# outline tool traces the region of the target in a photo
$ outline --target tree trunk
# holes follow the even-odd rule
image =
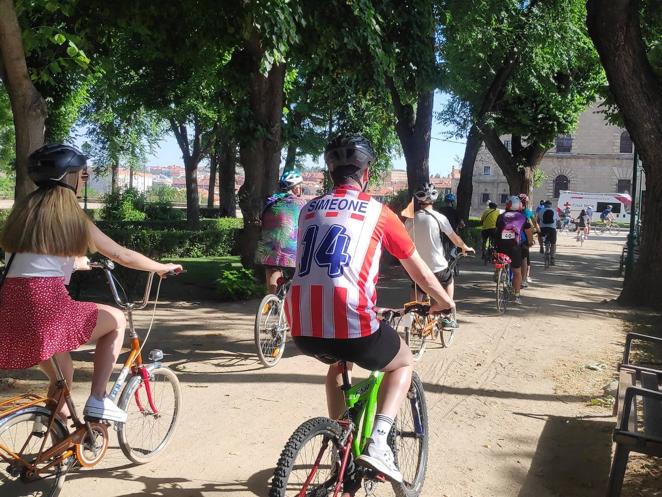
[[[460,179],[457,190],[457,208],[461,219],[468,219],[469,217],[472,200],[473,190],[473,175],[476,158],[482,143],[482,137],[476,125],[472,125],[468,134],[460,174]]]
[[[415,111],[411,105],[403,104],[393,81],[389,79],[388,84],[396,116],[396,130],[404,152],[407,170],[408,189],[411,196],[419,186],[429,182],[429,152],[430,148],[434,90],[419,92]]]
[[[220,203],[219,201],[220,217],[236,217],[236,195],[235,191],[236,183],[235,179],[236,173],[236,144],[231,140],[227,139],[222,142],[221,156],[218,165],[219,187]]]
[[[129,189],[133,189],[134,187],[134,166],[130,165],[129,166]]]
[[[646,175],[646,218],[643,224],[642,241],[639,250],[639,258],[630,276],[625,282],[619,301],[632,305],[648,305],[658,308],[662,307],[662,286],[658,285],[662,278],[662,259],[659,255],[662,251],[662,197],[662,80],[654,71],[648,59],[640,28],[640,0],[589,0],[587,4],[587,23],[590,35],[595,45],[606,73],[610,89],[617,103],[631,137],[641,158]]]
[[[521,145],[521,136],[513,135],[511,140],[512,152],[506,148],[497,132],[491,127],[483,126],[485,145],[508,181],[510,194],[515,195],[524,193],[530,196],[535,172],[543,158],[546,151],[536,140],[525,147]]]
[[[208,194],[207,209],[213,209],[215,204],[216,181],[217,171],[217,157],[218,155],[215,149],[210,156],[210,170],[208,190]]]
[[[111,193],[116,193],[118,189],[118,175],[119,163],[115,162],[111,164]]]
[[[274,191],[276,185],[280,160],[282,134],[281,123],[283,104],[283,91],[285,68],[282,64],[273,66],[265,78],[260,71],[260,62],[264,53],[258,34],[254,33],[247,42],[242,56],[248,57],[250,72],[248,83],[248,92],[249,108],[254,122],[260,127],[262,132],[258,135],[242,141],[240,148],[240,159],[245,175],[245,180],[239,191],[239,202],[244,221],[241,246],[241,262],[246,267],[252,267],[254,263],[254,256],[261,229],[261,214],[265,198]]]
[[[27,172],[29,155],[44,144],[45,122],[47,114],[47,109],[45,101],[33,85],[29,75],[21,36],[21,32],[12,0],[0,0],[0,58],[2,62],[4,77],[11,104],[15,130],[16,160],[16,176],[15,199],[20,200],[34,190],[35,186],[29,178]]]
[[[186,192],[187,206],[187,224],[189,228],[194,229],[199,228],[200,222],[200,217],[198,183],[197,175],[199,162],[199,159],[197,162],[194,157],[189,157],[188,159],[184,159],[185,171]]]
[[[297,150],[298,148],[296,142],[290,142],[288,145],[286,158],[284,166],[284,171],[288,171],[294,168],[296,160],[297,154]]]

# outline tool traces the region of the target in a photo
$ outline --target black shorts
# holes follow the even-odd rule
[[[325,363],[330,364],[340,361],[352,362],[369,371],[378,371],[383,369],[393,360],[400,350],[401,340],[397,333],[386,321],[381,320],[379,330],[369,336],[351,339],[340,339],[318,338],[303,336],[296,336],[292,337],[295,344],[303,354],[314,357]]]
[[[541,236],[543,237],[547,237],[548,241],[553,245],[557,243],[557,230],[553,228],[549,227],[542,227],[541,230]]]
[[[527,260],[529,265],[530,265],[530,249],[528,245],[523,245],[522,247],[521,245],[521,249],[522,261]]]
[[[503,253],[509,256],[511,260],[511,267],[514,269],[520,268],[522,264],[522,248],[517,241],[513,240],[499,240],[497,244],[497,251]]]
[[[445,290],[449,285],[453,283],[453,271],[448,267],[441,271],[434,273],[435,276],[438,280]],[[412,280],[411,287],[412,289],[417,286]]]

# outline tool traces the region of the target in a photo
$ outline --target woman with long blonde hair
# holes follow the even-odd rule
[[[86,253],[97,251],[109,259],[132,269],[155,272],[162,276],[169,272],[182,270],[180,265],[159,263],[118,244],[101,232],[86,215],[78,204],[77,195],[86,178],[86,157],[75,148],[65,145],[46,145],[30,155],[29,176],[39,188],[15,205],[6,222],[0,238],[0,246],[4,250],[8,270],[0,291],[0,369],[24,369],[38,364],[50,379],[49,394],[55,388],[56,375],[49,359],[54,356],[69,385],[73,380],[73,364],[69,352],[88,342],[96,342],[91,394],[85,406],[84,415],[109,421],[124,422],[127,414],[106,397],[106,387],[121,348],[126,324],[123,312],[113,306],[72,300],[66,290],[72,271],[76,269],[88,269]]]

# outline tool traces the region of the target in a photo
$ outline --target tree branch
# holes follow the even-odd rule
[[[190,160],[191,157],[188,139],[188,135],[186,127],[184,124],[179,124],[174,118],[170,117],[168,120],[170,124],[171,128],[181,150],[185,160]]]
[[[481,129],[484,141],[489,151],[504,174],[507,178],[515,176],[517,172],[516,164],[512,156],[502,141],[495,129],[489,126],[484,125]]]

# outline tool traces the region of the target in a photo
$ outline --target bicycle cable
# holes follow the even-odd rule
[[[145,337],[142,342],[138,353],[140,354],[144,347],[147,342],[152,330],[155,318],[156,310],[158,302],[160,292],[160,288],[163,278],[159,276],[159,280],[157,286],[152,313],[149,326]]]

